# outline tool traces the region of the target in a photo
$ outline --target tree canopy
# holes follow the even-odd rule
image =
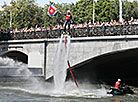
[[[9,29],[10,27],[10,16],[12,16],[12,28],[15,29],[15,28],[19,29],[27,27],[27,28],[34,27],[37,25],[40,26],[45,26],[45,27],[49,26],[51,27],[57,25],[63,25],[65,20],[65,16],[60,14],[57,12],[55,16],[51,18],[51,17],[48,16],[47,12],[49,5],[50,4],[45,4],[45,6],[43,7],[38,6],[35,0],[12,0],[9,5],[8,6],[5,2],[2,6],[2,10],[0,10],[0,28],[5,29]],[[94,20],[92,19],[93,15],[93,0],[79,0],[78,2],[74,3],[66,4],[68,3],[53,3],[53,4],[60,12],[65,13],[69,10],[71,11],[73,17],[72,20],[73,24],[78,24],[89,23],[87,22]],[[119,20],[119,0],[98,0],[95,4],[95,21],[100,21],[107,22],[113,20]],[[138,19],[138,1],[129,2],[128,0],[123,0],[123,18],[126,19],[130,19],[130,17],[135,17],[133,18]]]

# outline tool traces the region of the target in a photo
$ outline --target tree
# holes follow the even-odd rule
[[[131,15],[132,16],[131,12],[132,8],[132,3],[127,1],[128,0],[125,0],[123,3],[123,18],[126,20],[130,20]]]
[[[10,18],[9,20],[10,16],[10,8],[5,2],[4,5],[2,5],[3,10],[0,11],[0,28],[2,28],[4,30],[8,30],[10,27]]]
[[[31,27],[35,27],[36,25],[41,26],[45,26],[45,27],[49,26],[51,27],[57,25],[63,25],[65,21],[65,15],[62,15],[57,12],[55,16],[51,18],[51,17],[48,16],[47,12],[49,5],[50,4],[45,4],[45,6],[44,8],[40,7],[38,7],[34,0],[12,0],[11,2],[11,6],[7,5],[6,3],[2,5],[3,10],[0,11],[0,28],[5,29],[9,29],[10,25],[10,11],[12,11],[12,26],[14,30],[16,28],[21,29],[25,27],[29,28]],[[86,23],[93,20],[93,0],[79,0],[79,1],[74,4],[75,3],[66,4],[68,3],[53,3],[53,4],[58,10],[59,11],[66,14],[67,10],[70,10],[72,15],[73,24],[81,24]],[[119,20],[119,0],[98,0],[96,4],[95,2],[95,20],[98,21],[102,21],[107,22],[112,20]],[[138,1],[129,2],[128,0],[123,0],[123,18],[127,20],[127,19],[130,20],[130,17],[134,17],[136,20],[138,17]]]
[[[1,16],[0,17],[1,21],[0,24],[1,28],[5,29],[2,27],[9,28],[10,24],[9,25],[10,19],[10,11],[12,11],[12,25],[13,29],[17,28],[20,29],[25,27],[29,28],[31,27],[35,27],[35,25],[37,25],[41,26],[43,22],[42,19],[43,10],[42,8],[37,6],[36,4],[35,6],[35,1],[33,0],[12,0],[11,2],[11,6],[8,6],[5,4],[2,6],[4,10],[0,12]],[[2,21],[3,19],[4,23]]]
[[[138,2],[137,1],[129,2],[127,0],[123,2],[123,13],[124,19],[129,20],[130,20],[131,17],[138,18]]]
[[[19,28],[17,29],[27,27],[29,28],[31,27],[35,27],[35,25],[37,25],[41,26],[42,24],[42,15],[43,11],[42,8],[35,5],[35,1],[33,0],[16,0],[18,1],[13,1],[11,2],[13,10],[12,8],[13,23],[11,24],[13,24],[13,28]]]
[[[111,19],[118,19],[116,17],[118,16],[116,16],[118,12],[116,10],[117,6],[115,1],[109,0],[98,0],[98,1],[95,8],[96,8],[96,14],[97,16],[96,17],[98,21],[103,21],[108,22],[106,21],[111,21]]]
[[[133,15],[132,15],[136,20],[138,17],[138,1],[133,1],[132,3],[133,7],[132,11],[131,11]]]

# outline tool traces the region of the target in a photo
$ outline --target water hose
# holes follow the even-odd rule
[[[70,72],[75,83],[78,88],[79,88],[74,76],[70,66],[69,60],[67,61]]]
[[[66,49],[67,40],[67,36],[65,36],[65,47]]]
[[[77,87],[79,88],[74,76],[72,70],[70,66],[69,60],[67,60],[68,66],[72,77]],[[66,49],[67,40],[67,36],[65,36],[65,47]]]

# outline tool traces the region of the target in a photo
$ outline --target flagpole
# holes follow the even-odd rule
[[[119,18],[120,24],[122,21],[122,0],[119,0],[119,5],[120,3],[119,10],[120,14]]]

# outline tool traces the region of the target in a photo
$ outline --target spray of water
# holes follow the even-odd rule
[[[5,66],[18,67],[23,65],[23,63],[15,61],[14,60],[7,57],[4,58],[0,57],[0,66]]]
[[[56,57],[55,65],[54,70],[54,76],[55,90],[57,94],[58,92],[58,95],[65,94],[63,95],[75,96],[73,95],[80,97],[92,97],[92,98],[96,97],[96,93],[98,95],[99,93],[99,96],[104,96],[106,95],[106,91],[103,87],[100,89],[95,90],[96,88],[92,91],[91,92],[92,88],[92,87],[88,89],[86,89],[86,87],[80,91],[80,89],[78,90],[75,85],[74,82],[70,81],[69,82],[65,82],[67,72],[66,74],[67,67],[68,69],[67,62],[69,59],[70,42],[70,36],[67,36],[67,43],[65,47],[65,45],[64,36],[62,35],[60,40],[59,43],[57,52]],[[81,85],[80,86],[81,88]]]
[[[1,66],[6,66],[12,68],[17,68],[16,73],[15,71],[15,75],[20,76],[20,79],[18,80],[22,80],[26,82],[27,83],[27,87],[25,87],[31,90],[40,91],[44,89],[46,87],[43,86],[43,82],[39,79],[33,76],[33,73],[28,69],[28,65],[21,62],[16,61],[7,57],[5,58],[0,57],[0,66],[3,67]]]
[[[61,35],[61,39],[60,39],[57,51],[55,63],[54,66],[55,64],[54,69],[54,78],[55,90],[58,91],[63,91],[64,89],[64,87],[66,76],[67,62],[69,54],[69,49],[70,39],[67,40],[67,44],[65,47],[64,38],[66,36]]]
[[[69,56],[70,46],[70,36],[67,36],[67,40],[68,38],[67,43],[67,47],[66,45],[67,48],[67,50],[66,53],[67,51],[66,58],[64,59],[69,60]]]

